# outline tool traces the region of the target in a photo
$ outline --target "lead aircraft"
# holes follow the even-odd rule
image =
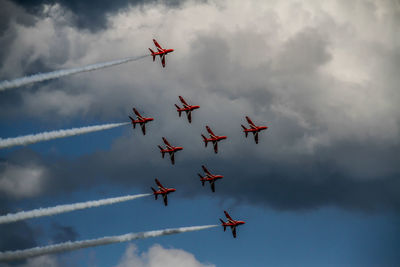
[[[136,120],[134,119],[130,116],[128,117],[131,119],[131,123],[132,123],[134,129],[136,127],[136,123],[139,123],[141,127],[144,136],[146,134],[146,130],[145,125],[147,122],[155,120],[152,118],[148,118],[141,116],[139,112],[134,108],[133,109],[134,113],[136,114],[137,118]]]
[[[175,156],[174,156],[177,151],[183,150],[183,147],[178,147],[170,145],[166,138],[164,137],[162,137],[162,139],[166,146],[166,149],[165,149],[159,145],[158,146],[162,154],[162,158],[164,158],[165,154],[165,153],[169,153],[171,160],[171,162],[174,166],[175,160],[174,161]]]
[[[223,175],[219,175],[211,174],[208,170],[203,164],[202,167],[202,168],[205,174],[205,176],[204,177],[199,174],[200,180],[203,186],[204,186],[207,181],[210,183],[212,192],[215,192],[215,181],[224,177]]]
[[[179,98],[183,105],[183,108],[179,107],[176,103],[175,105],[177,109],[178,114],[179,112],[179,117],[181,117],[181,113],[184,112],[186,112],[189,123],[191,123],[191,114],[193,110],[200,108],[200,106],[196,105],[190,105],[184,100],[182,96],[179,96]]]
[[[266,126],[256,126],[248,116],[245,117],[250,127],[251,128],[247,128],[243,125],[241,125],[243,129],[244,134],[245,132],[245,136],[247,139],[248,133],[253,133],[254,137],[255,143],[258,144],[258,134],[260,131],[268,129],[268,127]]]
[[[165,59],[167,54],[172,52],[175,50],[173,49],[163,49],[154,38],[153,41],[157,49],[157,52],[156,52],[149,48],[150,51],[153,58],[153,62],[154,62],[157,55],[159,55],[161,60],[162,66],[165,67],[166,63],[166,59]]]
[[[160,190],[155,190],[152,186],[151,188],[153,191],[154,196],[156,201],[158,197],[158,195],[162,195],[164,201],[164,205],[166,206],[168,205],[168,201],[167,196],[168,194],[176,191],[176,189],[172,188],[167,188],[163,187],[161,183],[157,180],[159,179],[155,179],[155,181],[158,186],[158,189]]]
[[[212,142],[213,144],[215,154],[216,153],[218,153],[218,142],[222,140],[227,139],[227,136],[219,136],[215,135],[211,129],[210,130],[209,126],[206,126],[206,128],[210,136],[210,138],[206,138],[202,133],[201,135],[203,138],[204,144],[205,142],[205,147],[207,147],[208,142]]]
[[[245,224],[245,222],[244,221],[234,220],[231,218],[229,214],[225,211],[224,212],[227,219],[227,222],[224,222],[221,218],[220,220],[222,224],[224,231],[226,231],[226,227],[231,227],[232,233],[234,238],[236,238],[236,227],[240,225]]]

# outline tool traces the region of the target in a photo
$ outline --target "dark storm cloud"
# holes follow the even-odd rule
[[[5,225],[0,228],[0,251],[16,250],[29,248],[36,246],[35,233],[25,222],[19,222],[14,224]]]
[[[19,8],[12,3],[6,0],[0,0],[0,45],[1,49],[0,54],[0,62],[4,62],[4,57],[10,53],[11,45],[17,36],[17,33],[15,28],[15,24],[20,24],[26,26],[32,26],[37,20],[34,16],[26,13],[23,9]]]
[[[109,16],[131,6],[139,6],[145,4],[157,3],[157,0],[152,0],[148,1],[142,0],[116,0],[112,1],[104,0],[94,2],[90,1],[68,0],[14,0],[12,1],[27,9],[30,13],[37,14],[41,12],[42,7],[46,4],[50,5],[59,4],[63,7],[71,11],[73,15],[70,22],[80,28],[88,29],[92,31],[95,31],[103,29],[107,27],[107,16]],[[180,3],[185,1],[179,0],[168,0],[160,2],[171,7],[179,6]]]
[[[70,241],[75,241],[79,236],[75,229],[73,227],[69,226],[65,226],[57,223],[53,223],[51,227],[52,229],[53,234],[52,235],[52,239],[54,243],[60,243]]]
[[[207,157],[207,150],[203,148],[200,140],[192,139],[191,145],[199,149],[200,158],[196,159],[187,156],[191,152],[183,151],[176,156],[177,164],[172,168],[168,159],[162,160],[158,151],[149,144],[129,144],[120,139],[124,147],[115,144],[109,152],[97,153],[82,157],[77,161],[64,160],[55,164],[47,160],[48,172],[51,178],[42,194],[49,195],[57,195],[101,183],[114,183],[126,186],[139,187],[146,193],[154,182],[154,176],[179,189],[178,195],[189,198],[199,195],[211,194],[208,184],[202,188],[196,173],[202,173],[201,165],[206,164],[212,172],[224,175],[224,179],[216,182],[217,194],[223,198],[231,198],[242,203],[251,203],[283,210],[306,210],[315,209],[325,206],[335,206],[350,210],[361,210],[365,212],[380,212],[393,211],[400,212],[400,197],[397,191],[400,185],[398,178],[400,174],[395,161],[400,157],[399,147],[384,149],[373,146],[366,147],[362,144],[353,144],[345,143],[338,145],[334,152],[322,149],[313,155],[298,157],[293,155],[284,159],[260,158],[252,154],[255,145],[242,137],[244,142],[253,147],[245,150],[237,149],[229,158]],[[381,173],[378,168],[386,169],[385,176],[366,178],[373,169]],[[343,166],[337,157],[358,158],[351,160],[350,166]],[[354,172],[346,168],[354,168],[358,164],[365,172]],[[233,144],[225,143],[220,146],[222,152]],[[268,142],[268,137],[262,135],[261,142]],[[370,153],[377,153],[375,158],[369,157]],[[183,145],[187,150],[191,144],[187,143]],[[344,150],[348,154],[342,156]],[[387,164],[382,165],[381,160]]]
[[[38,233],[25,222],[19,222],[15,223],[2,225],[0,228],[0,251],[8,251],[24,249],[33,247],[37,245],[36,240]],[[9,202],[4,198],[0,198],[0,214],[6,214],[10,211],[8,207]],[[20,261],[15,263],[10,266],[14,266],[22,263],[24,263]]]

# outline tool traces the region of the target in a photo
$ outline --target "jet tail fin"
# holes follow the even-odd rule
[[[205,147],[207,147],[208,141],[206,137],[202,134],[201,135],[205,144]]]
[[[156,58],[155,52],[151,49],[149,48],[150,51],[153,58],[153,63],[155,60],[155,56]]]
[[[158,197],[158,195],[156,193],[156,191],[152,186],[151,188],[154,193],[155,199],[156,201]]]
[[[248,129],[243,125],[240,126],[244,129],[245,137],[249,136],[248,135],[248,132],[246,130]]]
[[[165,156],[165,153],[163,149],[159,144],[158,146],[162,154],[162,158],[166,157]]]
[[[174,105],[176,106],[179,116],[180,118],[181,116],[182,111],[181,111],[179,106],[176,104]]]

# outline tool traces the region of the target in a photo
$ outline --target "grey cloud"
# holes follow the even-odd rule
[[[167,59],[167,68],[163,69],[148,58],[140,62],[42,84],[30,90],[22,88],[11,97],[22,99],[22,105],[14,107],[9,106],[0,113],[2,120],[18,119],[24,116],[54,124],[80,117],[105,120],[125,120],[132,106],[157,119],[149,126],[148,135],[144,137],[127,129],[123,136],[114,141],[111,149],[83,156],[77,160],[58,159],[54,160],[36,155],[53,178],[46,182],[46,194],[73,190],[105,182],[110,182],[141,187],[147,190],[156,176],[163,177],[173,184],[182,185],[187,195],[209,193],[200,187],[195,174],[204,163],[226,175],[226,179],[217,185],[217,192],[246,201],[281,209],[311,209],[326,205],[370,211],[399,210],[399,199],[393,190],[399,186],[396,180],[400,171],[396,161],[399,157],[398,139],[400,115],[398,107],[398,43],[391,41],[394,28],[386,27],[395,13],[377,4],[365,10],[358,1],[353,8],[360,8],[361,15],[354,16],[322,4],[310,4],[306,7],[296,5],[289,10],[269,5],[265,14],[254,7],[249,12],[255,17],[262,17],[264,24],[257,23],[230,10],[234,4],[221,9],[211,9],[205,4],[201,6],[209,13],[207,22],[199,24],[191,5],[157,17],[149,15],[148,9],[129,9],[117,17],[109,17],[114,26],[95,33],[86,33],[57,26],[66,35],[57,42],[41,45],[33,44],[37,50],[46,51],[53,46],[52,54],[61,53],[65,47],[67,57],[59,60],[60,66],[94,63],[109,58],[114,59],[142,51],[151,44],[154,28],[160,36],[160,44],[177,49]],[[216,156],[202,145],[200,135],[207,123],[218,133],[229,135],[227,141],[221,144],[221,152]],[[261,137],[260,145],[256,146],[239,131],[245,115],[249,115],[256,122],[270,127]],[[171,169],[168,160],[162,160],[156,147],[161,141],[161,136],[167,136],[171,142],[184,146],[185,150],[177,154],[177,166]],[[193,114],[194,122],[190,126],[182,118],[178,118],[173,106],[181,95],[202,107]],[[371,23],[368,16],[376,16],[374,7],[390,17]],[[52,58],[44,52],[34,59]],[[64,41],[70,44],[57,50],[58,43]],[[137,173],[137,165],[143,169],[143,173]],[[119,25],[133,25],[129,30]],[[22,155],[14,155],[15,160]]]

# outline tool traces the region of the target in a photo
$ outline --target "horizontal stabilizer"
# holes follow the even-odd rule
[[[204,143],[205,141],[205,147],[207,147],[208,141],[206,137],[202,134],[200,135],[202,136]]]
[[[181,111],[179,106],[176,104],[174,105],[176,106],[179,116],[180,118],[181,116],[182,111]]]
[[[160,145],[157,146],[159,147],[161,154],[162,152],[162,158],[166,157],[165,156],[165,153],[163,149]]]
[[[221,222],[224,229],[225,232],[226,230],[226,225],[223,225],[226,223],[221,219],[219,219]]]
[[[249,136],[248,135],[248,132],[246,130],[248,129],[243,125],[240,126],[244,129],[245,137]]]
[[[205,182],[202,176],[200,175],[202,174],[198,174],[199,178],[200,176],[200,180],[202,184],[203,187],[205,184]]]
[[[153,55],[156,53],[151,49],[149,48],[150,51],[153,58],[153,63],[155,60],[156,55]]]
[[[136,124],[135,120],[130,116],[129,117],[131,120],[133,127],[134,129],[136,125]]]
[[[155,199],[156,201],[158,197],[158,194],[156,194],[156,190],[152,187],[151,188],[154,193]]]

